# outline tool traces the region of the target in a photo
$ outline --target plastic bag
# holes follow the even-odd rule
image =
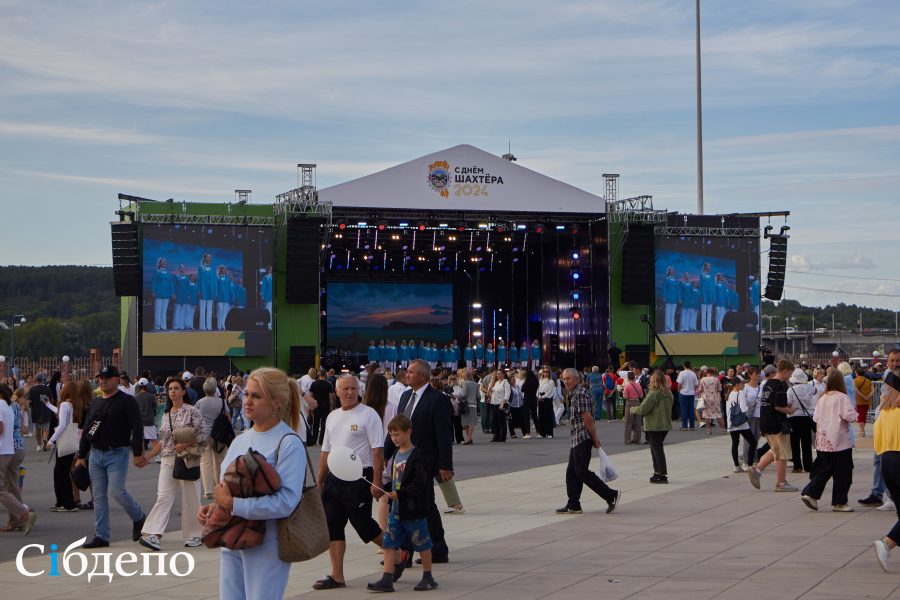
[[[602,481],[608,483],[617,479],[618,475],[617,471],[613,465],[610,458],[606,453],[602,447],[598,449],[600,462],[600,466],[598,471],[598,475]]]

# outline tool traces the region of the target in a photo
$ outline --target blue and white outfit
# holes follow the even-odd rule
[[[713,306],[715,302],[715,282],[710,272],[701,272],[700,277],[700,296],[701,332],[711,332],[713,329]]]
[[[473,363],[475,356],[474,348],[470,345],[464,349],[463,354],[464,359],[467,369],[472,369]]]
[[[190,288],[189,290],[190,282],[189,277],[183,273],[179,273],[174,276],[175,290],[175,307],[173,315],[173,329],[178,330],[188,329],[187,320],[187,314],[190,309],[189,298]]]
[[[730,303],[730,293],[724,280],[715,284],[715,331],[720,333],[723,329],[723,321],[729,305]]]
[[[690,331],[694,332],[698,331],[697,324],[698,316],[701,305],[701,296],[699,287],[692,287],[690,299],[691,315],[689,321]]]
[[[679,300],[679,285],[674,275],[668,275],[663,284],[664,316],[664,332],[675,332],[675,316],[676,310]]]
[[[682,280],[679,284],[679,299],[681,303],[680,316],[679,331],[684,332],[694,331],[696,327],[696,316],[692,322],[691,317],[692,310],[691,307],[691,296],[693,288],[692,282],[689,280]]]
[[[497,349],[497,358],[499,366],[506,364],[507,354],[507,348],[505,344],[500,344]]]
[[[536,369],[540,365],[541,359],[541,346],[536,341],[531,344],[530,354],[532,365],[532,369]]]
[[[760,297],[760,284],[758,279],[754,279],[750,286],[749,295],[749,300],[751,308],[757,316],[757,321],[758,325],[761,325],[760,305],[761,298]]]
[[[489,368],[493,367],[495,363],[495,352],[492,346],[488,346],[485,351],[485,365]]]
[[[154,298],[154,324],[153,328],[156,330],[167,330],[167,312],[169,303],[171,298],[174,294],[173,285],[173,278],[166,268],[158,268],[154,274],[152,280],[152,291]]]
[[[198,275],[197,284],[199,296],[199,305],[200,313],[199,326],[200,330],[207,331],[212,330],[212,317],[213,305],[216,295],[216,277],[211,265],[205,265],[201,264],[198,268]]]
[[[269,324],[268,328],[272,329],[273,316],[272,307],[273,290],[271,273],[267,273],[262,279],[260,284],[261,288],[260,295],[265,307],[269,314]]]
[[[225,320],[230,309],[231,293],[231,283],[227,275],[218,275],[216,279],[216,293],[217,315],[217,330],[225,331]]]
[[[523,343],[520,347],[519,353],[520,367],[523,368],[528,368],[528,349],[527,344]]]
[[[195,317],[199,303],[198,288],[197,284],[194,282],[190,282],[188,288],[188,308],[186,312],[186,319],[185,323],[186,329],[193,330]]]
[[[251,447],[265,456],[266,460],[275,466],[281,480],[281,486],[278,492],[266,496],[250,498],[234,498],[233,516],[266,521],[266,532],[261,545],[250,549],[237,551],[222,548],[220,570],[220,598],[224,600],[279,600],[284,597],[291,564],[280,560],[278,552],[277,520],[291,515],[301,498],[307,468],[306,455],[301,440],[293,435],[284,436],[295,432],[286,423],[282,422],[266,432],[258,432],[251,429],[238,436],[232,443],[222,463],[222,473],[238,457],[246,453]],[[279,442],[281,447],[276,465],[275,455]]]
[[[407,368],[410,360],[409,347],[404,341],[399,347],[399,354],[400,366],[405,369]]]
[[[367,358],[369,364],[378,362],[378,347],[374,345],[370,345],[368,348]]]
[[[388,363],[389,369],[392,373],[396,371],[396,367],[399,356],[398,349],[396,343],[391,342],[387,349],[388,359]]]
[[[514,343],[511,343],[509,347],[509,360],[510,366],[514,368],[519,366],[519,356],[518,349]]]
[[[247,295],[245,287],[236,283],[234,287],[235,295],[233,305],[239,308],[246,308],[246,303]]]

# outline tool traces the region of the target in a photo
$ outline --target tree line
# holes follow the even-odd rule
[[[831,331],[833,322],[835,330],[859,331],[861,317],[863,330],[895,330],[897,313],[891,310],[865,307],[854,304],[840,303],[823,307],[807,307],[794,300],[784,300],[776,304],[767,300],[762,303],[763,326],[766,332],[770,330],[767,316],[771,316],[771,329],[778,332],[785,326],[795,327],[801,331],[811,331],[817,328],[825,328]]]
[[[33,359],[49,356],[86,356],[92,348],[98,348],[102,356],[109,356],[114,348],[120,345],[120,301],[114,292],[112,268],[67,265],[37,267],[13,266],[0,267],[0,320],[11,326],[13,315],[25,315],[26,322],[16,327],[15,337],[16,355]],[[0,354],[8,355],[11,351],[11,330],[0,328]]]

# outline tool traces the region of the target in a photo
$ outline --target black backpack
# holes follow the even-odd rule
[[[215,419],[212,426],[210,437],[216,444],[222,444],[227,448],[236,436],[224,399],[222,399],[222,411]],[[220,451],[217,446],[213,448],[218,452]]]

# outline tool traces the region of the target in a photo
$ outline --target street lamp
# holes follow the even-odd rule
[[[15,367],[15,330],[16,326],[20,324],[24,324],[26,321],[25,315],[17,314],[12,316],[11,323],[11,341],[10,364],[11,369]]]
[[[836,350],[832,352],[832,362],[834,367],[836,368],[838,363],[839,352]]]
[[[63,366],[62,373],[62,382],[67,384],[68,380],[68,374],[70,358],[67,354],[62,357]]]
[[[2,375],[5,379],[6,375],[6,367],[5,363],[6,361],[6,357],[2,355],[0,355],[0,370],[2,370]]]

